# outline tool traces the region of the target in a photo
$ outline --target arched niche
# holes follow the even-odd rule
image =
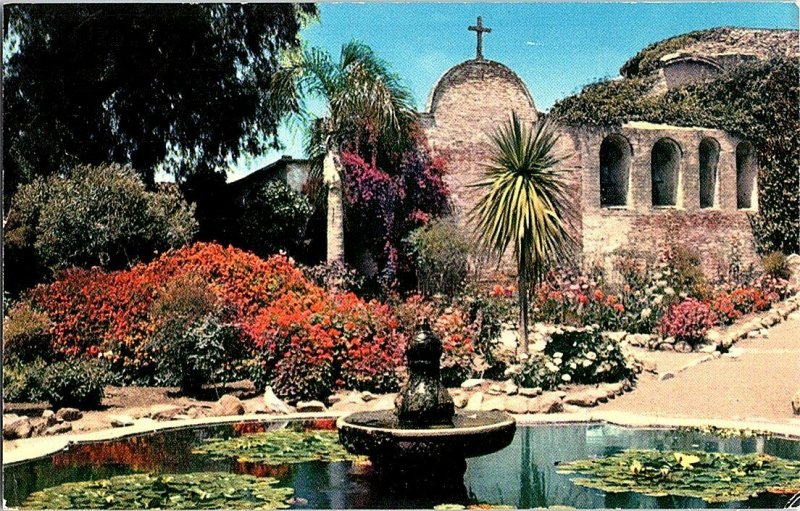
[[[662,138],[655,143],[652,149],[651,156],[652,206],[677,206],[681,152],[680,146],[673,140],[666,138]]]
[[[737,179],[736,183],[737,195],[737,208],[742,209],[754,209],[756,204],[757,182],[757,164],[754,146],[749,142],[745,141],[739,143],[736,148],[736,172]]]
[[[624,136],[617,134],[610,134],[604,138],[601,144],[599,156],[600,160],[600,207],[626,206],[628,202],[628,196],[632,155],[632,149],[630,143]]]
[[[720,146],[716,139],[708,137],[703,139],[700,143],[699,148],[699,202],[701,208],[714,208],[717,204],[717,187],[718,173],[717,169],[719,160],[720,150]]]

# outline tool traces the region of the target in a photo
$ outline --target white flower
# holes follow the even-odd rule
[[[659,280],[655,283],[660,287],[663,287],[667,285],[667,282],[664,280]]]
[[[591,351],[587,353],[586,356],[589,360],[596,360],[597,356],[597,355],[595,352]]]
[[[592,365],[593,364],[592,360],[586,359],[584,359],[581,364],[584,367],[588,367]]]
[[[675,293],[674,289],[672,287],[668,287],[664,289],[665,294],[666,294],[670,296],[674,295]]]
[[[663,301],[663,296],[661,295],[656,295],[654,299],[653,298],[653,303],[658,306],[659,305],[661,305]]]
[[[557,352],[553,354],[553,358],[563,358],[563,353],[559,352]]]
[[[547,362],[549,363],[546,363],[546,368],[551,372],[558,372],[558,367],[552,363],[551,362]]]
[[[568,374],[563,374],[561,377],[562,380],[566,382],[570,382],[571,380],[571,376]]]
[[[642,320],[646,319],[651,316],[652,310],[649,308],[645,308],[641,311],[640,316]]]

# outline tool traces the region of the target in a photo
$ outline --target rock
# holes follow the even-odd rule
[[[483,392],[475,392],[468,400],[465,409],[469,411],[477,411],[481,410],[483,400],[484,396]]]
[[[627,339],[629,343],[633,346],[646,347],[652,337],[648,334],[629,334],[626,339]]]
[[[505,410],[510,413],[515,414],[523,414],[527,413],[528,409],[528,401],[525,397],[519,396],[511,396],[505,400]]]
[[[303,413],[320,412],[324,412],[326,409],[325,405],[321,402],[316,400],[309,401],[301,401],[297,403],[296,408],[297,411]]]
[[[747,333],[747,337],[750,338],[757,338],[761,336],[759,330],[752,330]]]
[[[207,417],[211,415],[211,411],[209,408],[196,406],[188,409],[186,413],[189,417],[193,419]]]
[[[674,346],[674,351],[682,353],[689,353],[693,351],[693,350],[692,346],[688,343],[684,341],[678,341]]]
[[[721,339],[722,335],[718,330],[712,329],[707,331],[705,337],[707,342],[713,344],[718,344]]]
[[[766,329],[760,329],[759,332],[760,337],[768,337],[769,335],[769,331]]]
[[[364,402],[369,402],[374,400],[378,398],[372,393],[368,391],[365,391],[360,394],[360,399]]]
[[[343,399],[343,395],[336,393],[338,394],[332,394],[327,398],[327,402],[329,406],[333,405],[338,402],[339,402]]]
[[[60,408],[55,414],[56,418],[62,421],[67,421],[69,422],[81,419],[83,417],[83,413],[79,410],[75,408]]]
[[[468,399],[467,395],[465,395],[461,394],[452,396],[455,408],[463,408],[467,405]]]
[[[657,364],[654,360],[647,358],[643,358],[638,360],[641,365],[643,371],[648,372],[653,374],[657,374]]]
[[[470,389],[481,386],[485,381],[484,379],[468,379],[463,382],[460,386],[463,389]]]
[[[385,410],[393,410],[395,406],[394,403],[395,395],[389,394],[379,397],[370,403],[369,409],[372,411]]]
[[[563,411],[563,404],[562,397],[557,394],[559,393],[551,392],[547,392],[536,398],[528,400],[528,413],[542,413],[546,414],[551,413],[557,413]]]
[[[623,331],[615,331],[613,332],[605,332],[605,336],[610,340],[618,343],[622,341],[626,337],[627,333]]]
[[[674,378],[675,377],[674,373],[670,372],[666,372],[660,376],[659,380],[663,381]]]
[[[126,427],[134,425],[134,419],[129,416],[125,415],[110,415],[109,417],[110,423],[112,427]]]
[[[792,399],[792,406],[793,414],[796,415],[800,416],[800,390],[798,390],[794,395]]]
[[[564,401],[565,403],[583,407],[589,407],[596,406],[600,402],[605,402],[608,398],[608,392],[602,389],[597,388],[593,389],[588,389],[572,394],[568,394]]]
[[[148,414],[147,415],[148,417],[158,421],[171,421],[175,415],[183,412],[183,408],[179,406],[166,404],[159,404],[151,406]]]
[[[499,396],[504,394],[503,388],[498,384],[492,384],[487,391],[487,394],[495,396]]]
[[[509,381],[506,381],[503,387],[503,392],[508,395],[513,395],[517,394],[519,387],[511,380],[507,380]]]
[[[535,397],[541,395],[542,391],[542,387],[538,387],[530,388],[520,387],[518,390],[519,395],[527,397]]]
[[[48,427],[56,424],[62,421],[57,418],[55,413],[51,410],[43,410],[42,417],[45,421]]]
[[[52,426],[48,428],[44,431],[44,435],[53,435],[65,433],[72,431],[72,424],[68,422],[63,422]]]
[[[27,417],[22,417],[11,414],[3,415],[3,439],[11,440],[30,437],[33,431],[30,419]]]
[[[243,415],[245,411],[244,405],[240,399],[230,394],[226,394],[221,397],[212,407],[211,411],[213,416],[228,416]]]
[[[661,343],[657,348],[663,351],[674,351],[674,347],[672,344],[668,343]]]
[[[481,405],[481,411],[503,411],[505,408],[505,404],[506,398],[502,396],[493,396],[483,401]]]
[[[269,385],[265,390],[263,398],[264,408],[267,413],[280,414],[287,414],[292,412],[291,408],[275,394]]]
[[[674,337],[670,336],[663,339],[662,338],[662,343],[673,345],[675,344],[676,340]]]

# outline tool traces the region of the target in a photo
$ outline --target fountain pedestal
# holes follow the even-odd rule
[[[515,420],[508,414],[501,412],[455,412],[451,396],[441,383],[440,374],[441,341],[432,333],[427,325],[423,325],[406,350],[410,378],[398,396],[395,410],[356,413],[339,419],[337,425],[341,442],[349,452],[370,457],[377,474],[399,485],[434,488],[455,485],[463,486],[463,476],[466,469],[466,458],[485,455],[502,449],[511,443],[516,427]]]

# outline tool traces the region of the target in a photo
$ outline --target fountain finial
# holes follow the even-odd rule
[[[452,398],[440,379],[440,360],[442,353],[442,342],[432,330],[428,322],[424,319],[419,326],[417,333],[406,349],[406,354],[409,377],[407,384],[401,389],[396,401],[396,411],[398,419],[401,424],[419,427],[451,424],[455,412]]]

